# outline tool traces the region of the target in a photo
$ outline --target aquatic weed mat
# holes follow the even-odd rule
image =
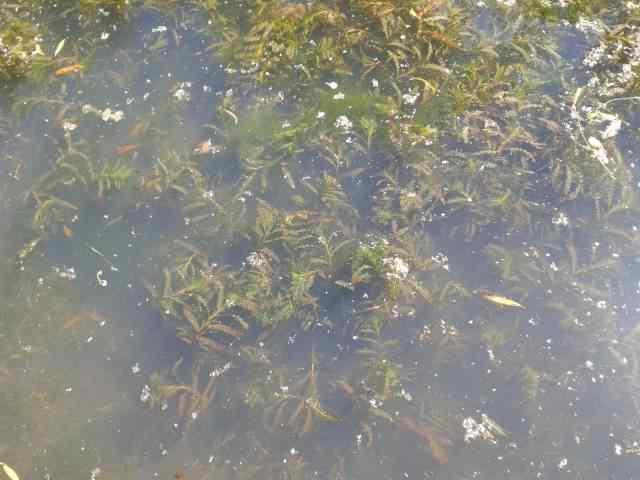
[[[0,46],[2,191],[10,201],[4,209],[2,287],[11,311],[3,319],[0,341],[9,347],[0,364],[9,407],[25,394],[55,412],[42,424],[35,408],[14,414],[42,427],[24,429],[25,446],[50,437],[47,453],[1,444],[2,459],[30,476],[44,472],[74,477],[150,474],[240,478],[370,477],[507,478],[565,473],[583,478],[629,478],[638,463],[637,302],[638,187],[635,169],[638,96],[638,9],[632,2],[442,1],[377,0],[294,2],[259,0],[245,2],[72,0],[52,4],[35,0],[1,5]],[[29,392],[17,387],[20,375],[50,380]],[[70,429],[69,405],[83,401],[99,410],[79,410]],[[73,386],[100,385],[74,397]]]

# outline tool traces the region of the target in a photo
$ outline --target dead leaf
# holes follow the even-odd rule
[[[118,146],[115,151],[116,155],[118,156],[122,156],[134,151],[137,150],[138,146],[137,144],[125,144]]]
[[[509,298],[486,291],[480,291],[479,294],[483,299],[487,301],[501,306],[508,307],[525,309],[526,307],[518,302]]]
[[[6,464],[7,463],[0,462],[0,466],[3,470],[7,477],[11,480],[20,480],[19,476],[13,468]]]
[[[66,76],[80,72],[83,68],[84,67],[80,64],[75,64],[57,69],[54,73],[55,76],[58,77]]]
[[[55,50],[53,57],[57,57],[57,55],[61,52],[64,47],[66,40],[64,37],[58,44]]]

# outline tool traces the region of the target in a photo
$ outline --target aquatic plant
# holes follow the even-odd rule
[[[486,7],[464,1],[361,0],[300,3],[271,0],[237,2],[152,0],[75,0],[53,5],[33,0],[6,11],[0,31],[0,86],[16,119],[1,124],[0,140],[15,137],[3,159],[32,157],[20,205],[25,213],[16,254],[27,282],[47,261],[77,259],[87,249],[116,274],[116,260],[92,246],[99,238],[137,265],[119,280],[158,322],[158,329],[180,353],[176,364],[149,374],[140,396],[157,416],[169,415],[185,439],[201,438],[238,463],[212,459],[209,474],[225,472],[240,478],[302,478],[322,468],[348,476],[360,450],[382,448],[386,438],[408,440],[429,452],[415,460],[420,475],[441,468],[462,469],[466,462],[449,462],[454,456],[477,455],[454,440],[469,438],[462,416],[474,411],[477,438],[498,444],[510,438],[498,423],[478,408],[501,410],[488,384],[515,391],[514,415],[529,422],[528,434],[514,433],[514,444],[562,445],[549,417],[573,416],[572,391],[545,388],[547,381],[587,390],[590,372],[573,381],[566,372],[591,370],[580,352],[599,352],[598,345],[616,345],[601,358],[621,363],[630,394],[636,395],[636,330],[620,336],[620,312],[628,310],[622,280],[638,250],[639,202],[632,159],[638,138],[633,129],[637,107],[637,13],[629,6],[582,2],[551,6],[538,2],[488,2]],[[29,151],[17,138],[35,138],[44,131],[41,149]],[[587,57],[576,66],[565,47],[573,42]],[[28,78],[32,91],[17,87]],[[326,449],[330,437],[341,447]]]

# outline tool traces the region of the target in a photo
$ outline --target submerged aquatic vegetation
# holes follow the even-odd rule
[[[317,422],[327,422],[332,423],[341,421],[322,407],[319,397],[317,381],[316,359],[313,352],[308,372],[301,380],[291,387],[282,383],[281,376],[280,392],[274,393],[275,401],[264,411],[264,417],[269,429],[273,431],[282,428],[290,429],[298,435],[303,435],[309,433]]]
[[[509,437],[500,425],[510,419],[468,416],[480,406],[500,409],[492,388],[515,388],[522,403],[509,407],[528,422],[529,434],[514,433],[515,441],[531,446],[561,443],[544,415],[556,396],[571,400],[551,414],[573,418],[571,390],[548,393],[544,381],[571,382],[565,377],[585,363],[580,354],[618,337],[619,312],[627,309],[618,276],[638,254],[639,201],[634,168],[638,60],[636,18],[628,6],[614,16],[622,27],[609,27],[612,13],[600,2],[541,3],[381,0],[296,2],[249,0],[244,2],[76,0],[55,7],[33,0],[20,5],[0,26],[0,86],[16,117],[0,135],[30,138],[46,132],[23,187],[24,232],[16,251],[19,268],[29,270],[56,258],[76,259],[87,249],[98,257],[99,272],[78,269],[79,276],[92,275],[104,289],[103,268],[119,273],[119,255],[132,249],[125,290],[144,298],[136,307],[165,320],[159,329],[181,354],[173,367],[152,373],[140,397],[161,415],[171,415],[180,433],[216,440],[230,457],[246,455],[241,466],[211,459],[212,469],[234,469],[246,478],[300,478],[329,464],[355,470],[360,449],[377,450],[382,435],[420,443],[430,454],[416,461],[415,471],[464,468],[466,434],[497,444]],[[618,347],[634,366],[636,334],[628,334]],[[576,66],[564,43],[577,37],[585,62]],[[355,438],[356,450],[327,451],[328,434],[343,446]],[[108,257],[92,246],[102,239],[118,253]],[[30,155],[22,144],[2,157]],[[255,447],[251,453],[233,450],[244,443]],[[19,88],[22,77],[31,80],[31,90]],[[522,459],[501,451],[516,467]],[[635,368],[623,378],[636,382]],[[72,40],[67,28],[82,33]]]
[[[9,84],[26,74],[32,66],[33,58],[37,53],[36,49],[38,33],[34,26],[27,22],[16,18],[9,21],[3,25],[0,31],[0,78],[3,83],[3,89]]]

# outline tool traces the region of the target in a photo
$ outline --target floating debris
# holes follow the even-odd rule
[[[402,258],[398,256],[383,258],[382,262],[388,269],[386,274],[387,278],[392,279],[403,280],[407,278],[409,271],[409,265]]]
[[[520,303],[512,299],[499,295],[490,292],[485,290],[481,290],[477,292],[480,296],[480,297],[489,302],[501,306],[505,307],[518,308],[525,309],[526,307]]]
[[[9,479],[10,480],[20,480],[20,478],[16,471],[10,466],[3,462],[0,462],[0,466],[5,474]]]
[[[54,266],[53,268],[52,266],[53,271],[58,274],[59,277],[65,279],[70,280],[74,280],[77,278],[77,274],[75,268],[73,267],[69,267],[63,266],[62,268]]]
[[[464,440],[466,444],[478,439],[490,441],[492,443],[497,443],[498,439],[509,437],[506,431],[492,419],[485,414],[481,414],[481,422],[477,422],[474,418],[470,417],[465,418],[462,423],[462,426],[465,432],[464,435]]]
[[[115,151],[116,155],[121,156],[123,156],[135,151],[138,149],[139,145],[135,144],[125,144],[118,146]]]
[[[103,270],[98,270],[96,273],[96,277],[98,285],[102,287],[107,287],[108,285],[108,281],[105,279],[103,279]]]
[[[353,124],[346,115],[342,115],[337,118],[335,122],[335,126],[339,129],[346,131],[348,131],[352,129],[353,128]]]
[[[116,123],[122,121],[124,118],[124,112],[120,110],[116,110],[114,111],[110,108],[106,108],[103,110],[98,109],[90,104],[85,104],[82,108],[82,113],[87,114],[92,113],[102,119],[105,123],[112,122]]]
[[[83,70],[83,66],[80,64],[75,64],[57,69],[54,73],[55,77],[60,77],[67,76],[81,72]]]
[[[58,54],[62,51],[64,47],[66,42],[66,38],[63,38],[58,44],[55,49],[53,56],[54,58],[58,56]]]

